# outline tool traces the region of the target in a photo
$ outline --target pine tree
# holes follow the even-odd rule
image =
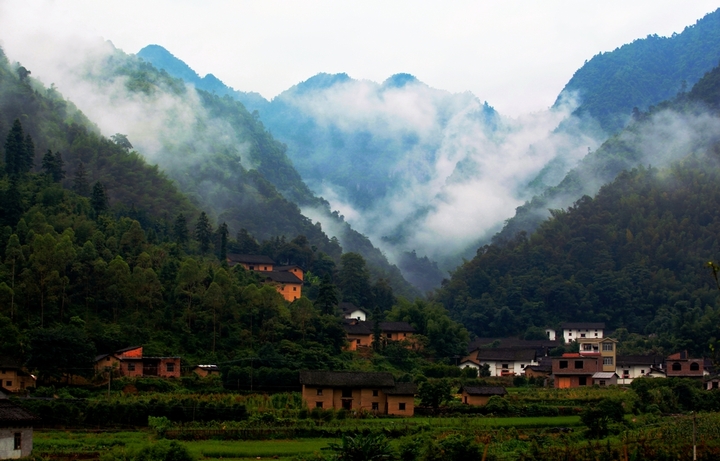
[[[53,154],[51,150],[48,149],[47,153],[43,156],[42,163],[42,167],[46,174],[51,178],[53,182],[59,182],[65,177],[65,173],[63,169],[64,163],[61,156],[60,152]]]
[[[335,315],[338,303],[337,288],[332,282],[329,276],[325,275],[322,279],[318,290],[318,294],[314,305],[319,308],[322,313],[326,315]]]
[[[228,235],[229,233],[227,224],[224,221],[219,227],[217,232],[219,239],[219,253],[218,255],[220,260],[223,265],[227,265],[227,251]]]
[[[174,240],[179,246],[183,246],[187,243],[189,238],[186,218],[181,212],[175,219],[173,226],[173,234]]]
[[[92,190],[91,203],[92,207],[95,212],[95,216],[98,217],[102,214],[108,210],[108,203],[106,193],[104,187],[100,181],[97,181],[94,185]]]
[[[5,150],[5,166],[7,174],[13,176],[23,173],[24,169],[26,154],[26,147],[22,126],[18,118],[14,122],[12,127],[9,132],[4,146]]]
[[[25,150],[24,155],[21,162],[22,168],[22,172],[25,173],[31,171],[34,166],[35,150],[34,142],[29,134],[26,135],[24,140]]]
[[[83,163],[80,161],[75,172],[73,180],[72,190],[79,195],[87,198],[90,194],[90,189],[89,184],[87,180],[87,174]]]
[[[195,230],[195,236],[196,240],[200,243],[201,254],[205,254],[209,249],[212,237],[213,232],[212,227],[207,216],[205,212],[201,212],[196,225]]]

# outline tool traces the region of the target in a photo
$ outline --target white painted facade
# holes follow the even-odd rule
[[[567,343],[584,339],[603,339],[603,329],[581,329],[572,328],[570,329],[563,329],[563,341]]]
[[[0,460],[9,459],[17,459],[29,456],[32,451],[32,436],[33,432],[32,428],[0,428]]]
[[[524,375],[524,371],[525,367],[533,365],[538,365],[538,361],[532,360],[528,362],[514,361],[489,361],[483,362],[483,366],[486,362],[489,366],[490,377],[496,377],[505,376]],[[473,361],[467,360],[461,362],[459,366],[462,369],[468,367],[477,369],[478,373],[482,367]]]
[[[360,321],[366,321],[366,313],[364,310],[360,309],[356,309],[345,315],[345,318],[350,319],[354,319]]]
[[[550,328],[546,328],[545,331],[546,334],[548,338],[548,340],[555,341],[556,339],[556,332],[555,330]]]

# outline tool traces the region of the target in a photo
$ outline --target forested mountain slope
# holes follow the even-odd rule
[[[558,210],[529,237],[523,232],[504,245],[490,245],[479,249],[476,257],[459,268],[435,296],[469,329],[479,335],[498,336],[522,333],[530,326],[544,327],[566,321],[604,321],[609,329],[625,328],[632,332],[661,335],[667,344],[701,353],[716,339],[716,327],[720,318],[719,292],[706,263],[720,256],[720,149],[717,144],[707,153],[690,154],[687,158],[667,169],[641,168],[621,173],[614,182],[603,187],[595,198],[584,197],[566,211]]]
[[[341,250],[359,252],[365,256],[375,277],[388,279],[398,293],[411,298],[420,293],[405,281],[397,268],[389,264],[382,253],[371,245],[368,239],[354,231],[336,214],[331,214],[326,202],[314,196],[304,183],[286,155],[286,147],[272,137],[255,115],[249,113],[240,102],[226,96],[222,97],[191,87],[135,57],[126,54],[109,44],[83,64],[88,72],[72,74],[63,84],[72,99],[77,99],[90,116],[101,120],[102,129],[121,132],[149,160],[158,164],[198,206],[208,211],[213,221],[226,222],[232,235],[243,228],[260,241],[284,234],[288,239],[302,234],[315,246],[338,261]],[[331,239],[315,221],[322,221],[337,240]],[[313,221],[303,215],[300,206],[311,211]],[[86,104],[89,93],[94,97],[93,104]]]
[[[574,74],[561,93],[575,93],[582,103],[575,112],[579,115],[588,115],[599,121],[603,129],[610,134],[617,132],[627,124],[635,107],[645,112],[653,105],[670,98],[693,85],[720,60],[720,9],[698,20],[695,25],[688,26],[681,33],[666,37],[651,35],[620,47],[611,52],[600,53],[587,62]]]
[[[492,239],[497,244],[510,239],[520,231],[533,232],[548,215],[548,209],[565,208],[584,195],[594,195],[602,185],[612,181],[621,171],[631,169],[640,165],[662,167],[694,151],[707,149],[720,139],[720,121],[717,116],[720,91],[719,70],[715,68],[703,76],[689,92],[680,93],[672,99],[655,105],[649,112],[636,112],[627,128],[611,137],[596,150],[588,154],[557,186],[551,187],[516,209],[515,216],[506,221],[504,228]]]

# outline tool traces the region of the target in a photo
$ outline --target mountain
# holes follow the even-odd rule
[[[653,105],[668,99],[692,86],[708,71],[718,64],[720,57],[720,9],[698,20],[696,24],[686,27],[681,33],[666,37],[651,35],[620,47],[611,52],[600,53],[584,64],[573,76],[564,88],[558,101],[569,94],[575,94],[582,102],[575,112],[579,116],[589,116],[598,121],[606,132],[612,134],[623,128],[630,120],[634,107],[645,112]]]
[[[366,235],[398,264],[407,278],[425,290],[437,287],[446,273],[476,248],[480,240],[490,238],[511,215],[513,209],[531,197],[547,183],[556,184],[573,165],[600,142],[577,130],[575,121],[567,119],[572,108],[567,106],[517,119],[504,118],[489,105],[468,92],[457,94],[429,87],[410,74],[397,74],[380,83],[355,79],[341,73],[316,75],[288,89],[270,101],[255,105],[241,92],[233,92],[234,97],[256,113],[273,136],[288,146],[287,154],[312,191],[328,200],[332,209],[337,209],[352,226]],[[169,72],[186,67],[179,59],[168,64],[170,53],[165,53],[162,60],[156,59],[153,47],[142,49],[138,55]],[[198,80],[185,77],[188,84]],[[177,72],[177,78],[189,74]]]
[[[611,329],[657,335],[656,345],[673,348],[689,348],[699,355],[713,347],[720,294],[706,261],[716,259],[720,248],[720,218],[715,211],[720,208],[720,102],[720,67],[707,74],[687,93],[660,104],[650,113],[639,114],[632,124],[582,163],[591,177],[616,177],[593,197],[585,195],[568,208],[551,210],[551,217],[540,224],[532,235],[522,232],[508,236],[501,242],[481,247],[474,258],[458,268],[434,297],[472,332],[484,336],[524,333],[528,328],[555,325],[563,321],[603,321]],[[643,167],[651,157],[667,167]],[[574,172],[576,183],[585,181],[580,172]]]

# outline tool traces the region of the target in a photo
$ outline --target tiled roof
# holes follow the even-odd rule
[[[662,356],[652,355],[629,355],[627,356],[617,356],[616,362],[618,367],[627,366],[639,365],[640,366],[647,366],[660,365],[664,362],[664,358]]]
[[[312,386],[341,387],[376,387],[385,388],[395,387],[395,383],[392,374],[384,372],[342,372],[320,371],[301,371],[299,376],[301,384]]]
[[[517,349],[509,348],[511,349],[499,348],[483,348],[478,350],[475,356],[477,360],[481,362],[494,361],[510,361],[529,362],[536,359],[536,353],[535,349]]]
[[[393,388],[382,390],[387,395],[415,395],[417,391],[417,385],[411,382],[397,382]]]
[[[343,324],[343,328],[347,334],[363,335],[367,335],[372,334],[372,328],[368,326],[367,322],[358,322],[354,323],[346,322]]]
[[[296,265],[289,265],[287,266],[274,266],[274,270],[280,272],[289,271],[292,269],[296,268],[302,270],[302,269],[300,266]]]
[[[508,349],[513,348],[528,349],[533,348],[537,350],[539,354],[543,355],[548,350],[559,346],[561,342],[554,340],[525,340],[517,338],[477,338],[469,343],[467,350],[469,353],[480,348],[487,347],[494,343],[496,344],[498,348]]]
[[[405,322],[380,322],[379,324],[381,331],[386,332],[411,332],[411,333],[416,331],[409,323]]]
[[[267,264],[274,265],[275,263],[270,257],[263,255],[232,254],[228,254],[227,257],[229,261],[234,263],[257,264]]]
[[[16,425],[23,425],[30,424],[39,420],[39,419],[26,410],[7,399],[0,399],[0,425],[6,427]]]
[[[605,323],[580,322],[566,322],[561,324],[561,329],[565,330],[566,329],[580,329],[605,330]]]
[[[484,396],[501,395],[506,395],[507,393],[506,388],[499,386],[463,386],[460,390],[461,392],[465,392],[470,395]]]
[[[347,302],[343,302],[339,304],[339,306],[340,310],[345,314],[349,314],[355,311],[359,310],[363,312],[367,315],[370,313],[365,309],[356,306],[352,303]]]
[[[296,275],[290,272],[258,271],[261,276],[272,281],[280,283],[289,283],[302,284],[303,281],[299,279]]]
[[[597,372],[592,375],[593,379],[610,379],[614,377],[615,376],[617,376],[615,372]]]

